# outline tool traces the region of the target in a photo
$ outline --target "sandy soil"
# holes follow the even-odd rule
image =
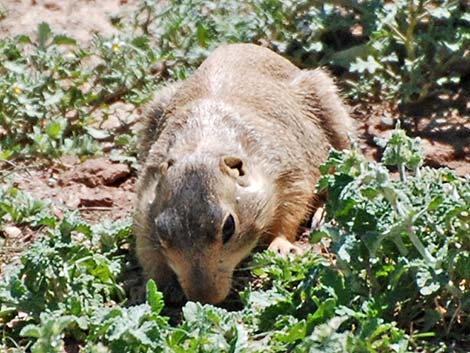
[[[59,33],[64,33],[82,42],[89,41],[95,33],[105,36],[110,36],[117,33],[111,24],[110,17],[119,13],[121,14],[129,12],[137,6],[138,0],[0,0],[0,13],[5,17],[0,22],[0,38],[21,34],[31,34],[41,22],[48,22],[54,32]]]
[[[366,155],[374,159],[380,159],[380,153],[374,141],[374,137],[378,136],[382,137],[389,136],[390,132],[400,117],[402,121],[402,126],[410,136],[419,137],[425,158],[425,165],[437,168],[446,167],[453,169],[460,175],[470,175],[470,98],[468,93],[458,92],[452,101],[447,96],[435,97],[414,106],[404,108],[400,111],[384,104],[380,105],[358,106],[353,109],[353,115],[359,123],[359,133],[364,142],[363,150]]]

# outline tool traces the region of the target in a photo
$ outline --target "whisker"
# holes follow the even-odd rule
[[[147,230],[148,228],[148,226],[147,225],[143,225],[139,223],[133,223],[133,227],[136,228],[143,230]]]
[[[156,242],[159,240],[155,238],[157,237],[155,237],[150,235],[142,234],[143,235],[139,235],[139,237],[150,240],[154,242]]]
[[[259,266],[247,266],[243,267],[237,267],[234,269],[234,273],[235,272],[250,271],[254,269],[261,267]]]
[[[146,249],[155,250],[161,251],[160,250],[162,249],[157,245],[150,247],[143,247],[141,246],[137,247],[137,246],[134,248],[138,249],[148,250]]]

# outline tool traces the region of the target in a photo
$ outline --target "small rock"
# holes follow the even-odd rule
[[[44,2],[44,7],[49,10],[52,11],[61,11],[62,9],[59,5],[53,2],[46,2],[45,4]]]
[[[56,185],[57,184],[57,180],[55,178],[51,177],[49,178],[48,178],[47,182],[48,186],[52,187]]]
[[[115,115],[111,115],[107,120],[102,123],[100,127],[105,130],[115,130],[121,127],[122,123]]]
[[[64,174],[61,179],[61,185],[69,185],[73,183],[77,183],[85,185],[92,188],[101,185],[115,185],[120,180],[124,179],[130,175],[130,168],[125,164],[117,164],[112,162],[106,158],[96,158],[87,160],[76,168],[65,173]]]
[[[76,164],[79,163],[79,159],[77,156],[69,155],[65,155],[59,158],[60,165],[61,164],[65,166],[65,167],[70,168]]]
[[[131,104],[127,103],[120,102],[116,102],[110,106],[109,115],[100,125],[99,123],[99,128],[108,131],[115,131],[121,129],[127,125],[130,124],[136,120],[138,116],[135,113],[135,106]]]
[[[421,139],[421,146],[425,158],[425,162],[429,165],[435,167],[440,167],[448,165],[449,162],[455,160],[455,153],[454,149],[451,145],[447,144],[437,141],[431,141],[427,139]]]
[[[22,233],[21,229],[15,226],[9,225],[7,225],[2,228],[2,231],[6,237],[6,238],[11,239],[13,239],[19,237]]]
[[[351,34],[356,37],[364,35],[363,34],[363,26],[357,24],[351,28]]]
[[[392,129],[394,126],[394,120],[392,117],[388,116],[382,116],[380,120],[380,127],[383,129]]]
[[[87,189],[80,197],[78,207],[109,207],[113,206],[113,200],[112,195],[103,190],[96,192],[92,189]]]
[[[101,174],[103,179],[103,184],[109,186],[113,185],[118,182],[123,180],[129,176],[131,172],[129,166],[125,164],[111,164],[107,169],[103,170]]]

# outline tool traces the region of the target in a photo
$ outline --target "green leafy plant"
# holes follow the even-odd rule
[[[48,203],[34,198],[27,194],[15,188],[9,188],[1,186],[0,189],[0,226],[7,222],[11,222],[17,224],[28,224],[34,227],[41,225],[44,220],[49,217],[48,207]]]
[[[60,331],[74,323],[82,329],[87,327],[89,318],[97,306],[114,301],[122,301],[124,297],[123,289],[116,281],[123,265],[122,251],[119,245],[123,243],[130,233],[130,223],[117,225],[118,229],[114,234],[125,233],[125,237],[116,236],[111,247],[103,236],[98,238],[100,231],[81,221],[73,214],[69,214],[61,221],[53,217],[42,218],[41,224],[47,228],[46,234],[33,243],[21,258],[21,266],[15,263],[5,268],[0,288],[1,317],[8,322],[15,319],[16,315],[26,315],[26,322],[36,325],[41,322],[37,329],[24,331],[33,337],[48,336],[50,331]],[[14,327],[11,333],[16,338],[22,325],[20,320]],[[109,235],[113,235],[113,229],[108,227]],[[59,317],[66,317],[67,319],[56,321]],[[38,342],[38,347],[44,344]]]
[[[460,82],[470,59],[470,54],[467,49],[470,39],[468,5],[460,1],[442,1],[422,0],[386,2],[370,1],[355,3],[334,0],[325,2],[254,0],[242,2],[230,1],[187,0],[168,2],[167,6],[158,6],[149,1],[144,1],[135,18],[135,25],[142,27],[144,32],[155,38],[163,56],[167,59],[174,77],[184,78],[186,67],[195,68],[218,44],[236,42],[253,42],[267,45],[304,67],[328,65],[342,74],[348,87],[347,92],[354,99],[373,98],[384,98],[400,104],[412,103],[451,89]]]
[[[93,115],[99,109],[106,114],[105,108],[120,100],[131,103],[137,107],[149,99],[157,83],[150,71],[151,66],[159,60],[157,51],[149,46],[147,37],[131,35],[107,39],[97,37],[87,48],[78,48],[75,40],[66,36],[54,34],[46,23],[40,23],[35,38],[24,36],[0,41],[0,96],[2,100],[0,111],[0,133],[2,140],[0,147],[0,158],[6,159],[16,156],[40,155],[54,157],[64,153],[93,154],[98,150],[98,141],[114,139],[113,133],[99,128],[103,118]],[[114,147],[120,148],[124,142],[122,138]]]
[[[354,150],[344,153],[332,152],[328,161],[322,168],[323,177],[320,182],[320,189],[328,192],[327,210],[329,219],[335,219],[336,227],[324,227],[323,234],[331,237],[333,250],[337,256],[337,266],[345,275],[349,288],[363,300],[374,297],[380,317],[386,320],[397,320],[403,327],[412,322],[415,329],[435,331],[439,336],[450,336],[468,330],[469,303],[468,290],[468,273],[463,269],[470,259],[468,249],[470,245],[468,237],[468,211],[470,207],[470,196],[469,179],[459,177],[447,169],[435,169],[419,167],[422,158],[416,143],[408,138],[402,130],[395,130],[388,140],[383,140],[385,164],[398,166],[401,180],[391,179],[389,173],[381,164],[367,161]],[[408,166],[413,172],[405,177],[404,166]]]
[[[415,0],[413,1],[399,1],[378,5],[375,11],[376,15],[367,45],[367,50],[351,64],[350,71],[359,73],[362,77],[357,83],[353,84],[354,90],[360,94],[364,94],[366,90],[373,88],[383,89],[386,96],[401,103],[418,102],[431,95],[445,91],[459,83],[464,73],[460,68],[468,63],[470,54],[467,49],[470,39],[468,5],[457,1],[431,1]]]

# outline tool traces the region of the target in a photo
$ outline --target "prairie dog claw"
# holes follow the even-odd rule
[[[317,230],[324,224],[326,213],[325,209],[322,207],[318,207],[312,218],[311,225],[311,230]]]
[[[303,253],[302,249],[299,247],[293,244],[285,238],[283,237],[276,237],[270,244],[268,248],[268,249],[285,258],[286,257],[290,254],[299,255]]]

